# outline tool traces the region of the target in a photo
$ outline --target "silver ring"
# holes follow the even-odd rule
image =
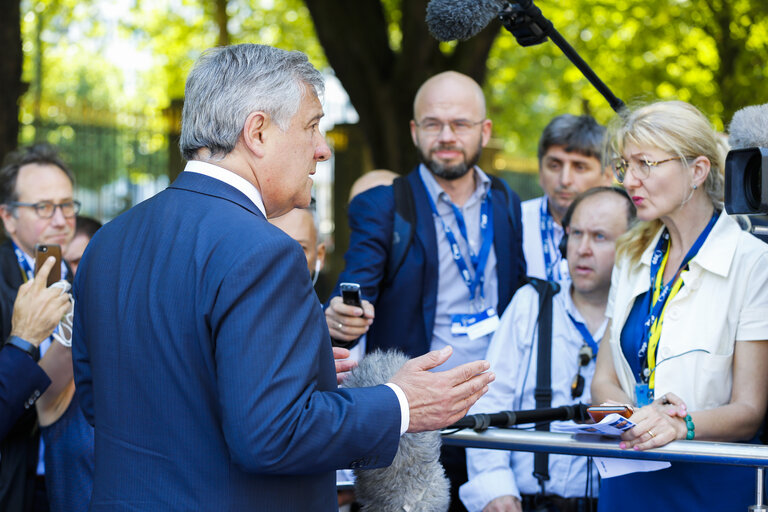
[[[343,324],[340,322],[339,321],[337,329],[341,331],[342,329],[343,331]]]

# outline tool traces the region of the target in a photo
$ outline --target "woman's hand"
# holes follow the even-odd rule
[[[622,441],[619,446],[623,449],[645,450],[662,446],[679,439],[685,439],[687,432],[687,428],[684,417],[688,414],[686,404],[678,397],[670,392],[648,405],[639,409],[630,418],[637,426],[622,434]]]

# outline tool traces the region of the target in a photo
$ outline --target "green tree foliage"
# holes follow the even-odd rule
[[[679,99],[693,103],[709,116],[717,129],[724,130],[735,110],[744,106],[768,101],[768,88],[762,86],[768,75],[768,4],[762,1],[698,0],[550,0],[535,2],[564,37],[570,42],[617,96],[630,103],[668,99]],[[535,47],[521,48],[510,34],[505,33],[499,37],[488,61],[489,79],[486,85],[497,133],[505,137],[507,151],[534,156],[538,135],[551,117],[564,112],[593,114],[603,123],[614,115],[607,103],[551,41]]]

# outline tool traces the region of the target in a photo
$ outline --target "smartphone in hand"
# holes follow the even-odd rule
[[[362,300],[361,296],[360,285],[356,283],[340,283],[340,288],[342,296],[342,300],[344,304],[353,306],[358,307],[362,309]]]
[[[42,267],[48,257],[53,256],[56,260],[48,276],[46,286],[49,286],[58,281],[61,280],[61,246],[56,244],[37,244],[35,247],[35,271]]]
[[[594,406],[586,408],[588,413],[596,423],[598,423],[609,414],[615,413],[625,418],[629,418],[634,412],[631,408],[625,405],[612,406]]]

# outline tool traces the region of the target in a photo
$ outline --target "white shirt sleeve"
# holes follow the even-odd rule
[[[768,254],[763,254],[755,263],[746,280],[749,285],[743,301],[744,306],[739,313],[738,325],[735,339],[739,341],[756,341],[768,339],[768,317],[766,313],[768,309]]]
[[[409,404],[406,396],[400,387],[393,383],[386,383],[386,386],[390,387],[395,393],[398,399],[400,405],[401,415],[401,421],[400,436],[407,432],[409,426],[410,420]]]
[[[534,299],[537,295],[534,289],[529,286],[518,291],[503,315],[500,324],[491,341],[486,358],[496,376],[496,380],[490,385],[488,393],[479,399],[469,414],[498,412],[504,410],[514,410],[517,399],[516,379],[520,377],[521,356],[520,338],[526,335],[519,330],[526,330],[531,321],[523,318],[529,316],[531,306],[538,303]],[[470,512],[480,511],[493,499],[505,495],[520,496],[512,465],[511,453],[507,450],[475,449],[467,449],[468,482],[461,486],[459,490],[460,498]]]

